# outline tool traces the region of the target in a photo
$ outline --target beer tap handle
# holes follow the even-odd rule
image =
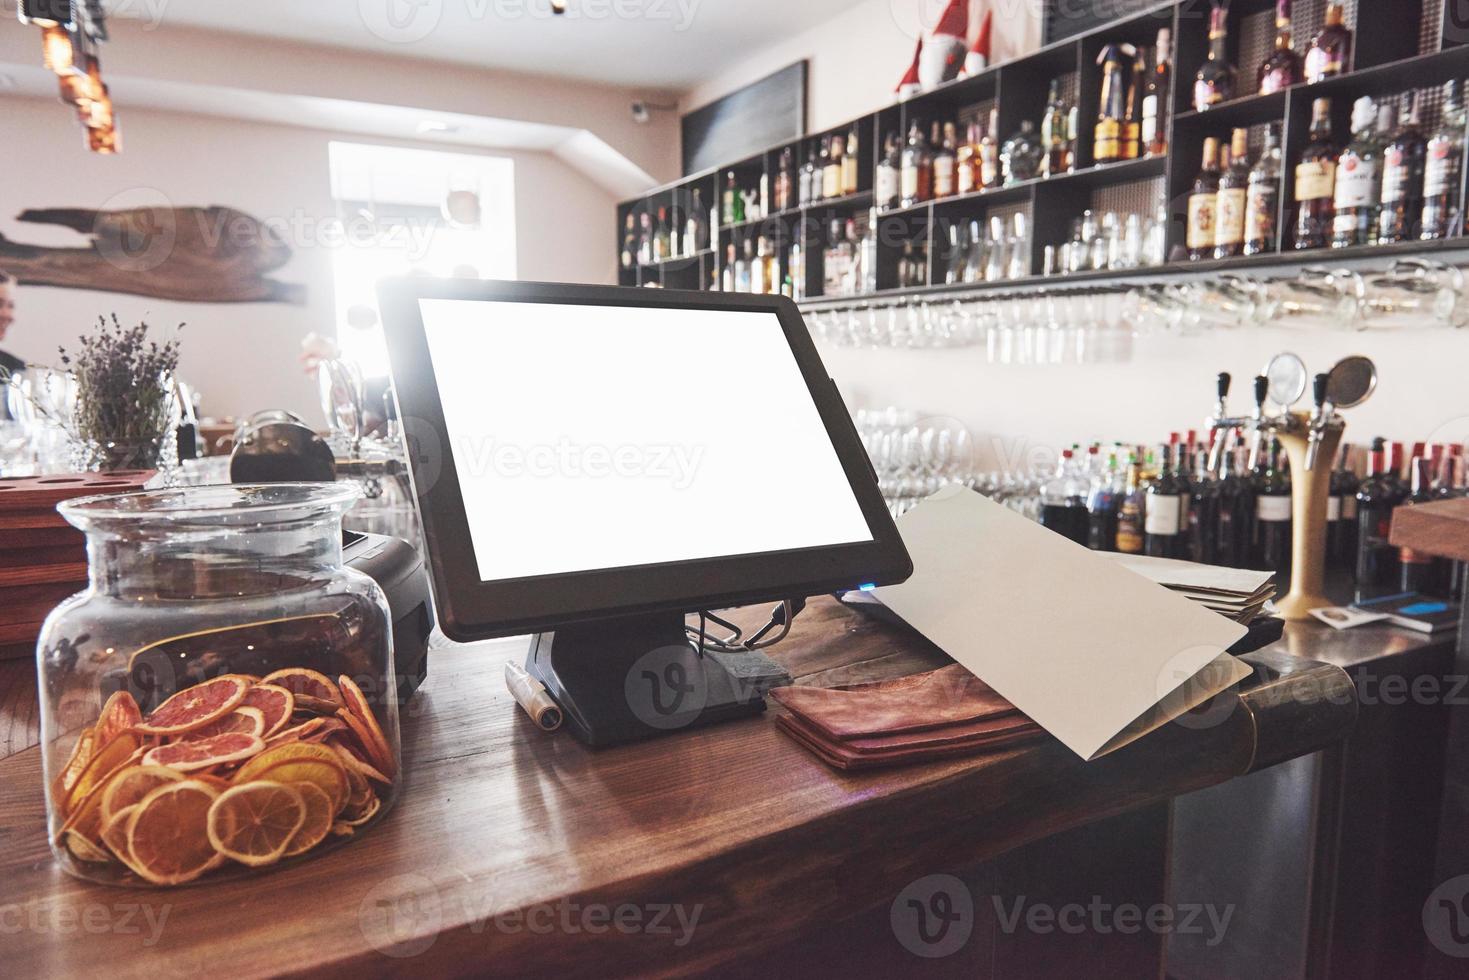
[[[1219,468],[1224,444],[1227,439],[1227,432],[1229,428],[1227,405],[1227,400],[1231,384],[1231,375],[1227,372],[1220,372],[1217,377],[1217,404],[1215,417],[1211,424],[1211,442],[1208,460],[1208,469],[1212,472]]]
[[[1251,420],[1250,433],[1250,443],[1248,459],[1248,468],[1252,471],[1257,468],[1262,449],[1264,414],[1264,404],[1267,396],[1269,380],[1265,375],[1257,375],[1254,379],[1255,410]]]
[[[1327,416],[1326,407],[1329,377],[1327,373],[1319,373],[1314,377],[1313,390],[1314,409],[1310,423],[1306,459],[1306,467],[1308,471],[1315,469],[1321,439],[1325,428]]]

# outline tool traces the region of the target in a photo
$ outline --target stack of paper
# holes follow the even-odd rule
[[[1130,570],[1166,588],[1184,595],[1203,606],[1243,625],[1251,623],[1276,593],[1271,572],[1223,567],[1178,560],[1108,552],[1109,557]]]

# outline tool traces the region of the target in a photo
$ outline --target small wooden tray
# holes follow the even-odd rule
[[[59,474],[12,478],[0,478],[0,527],[6,527],[6,515],[17,512],[54,510],[56,504],[69,499],[97,494],[139,491],[156,472],[151,470],[130,470],[105,473]]]

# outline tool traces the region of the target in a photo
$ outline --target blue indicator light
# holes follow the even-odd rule
[[[877,587],[875,583],[867,583],[859,586],[860,591],[872,591]]]

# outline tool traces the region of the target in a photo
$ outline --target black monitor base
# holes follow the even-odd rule
[[[700,656],[686,634],[683,614],[663,614],[616,618],[535,635],[527,657],[526,670],[543,683],[564,714],[566,726],[587,746],[602,747],[681,731],[692,727],[756,715],[766,708],[762,697],[751,684],[742,684],[709,655]]]

